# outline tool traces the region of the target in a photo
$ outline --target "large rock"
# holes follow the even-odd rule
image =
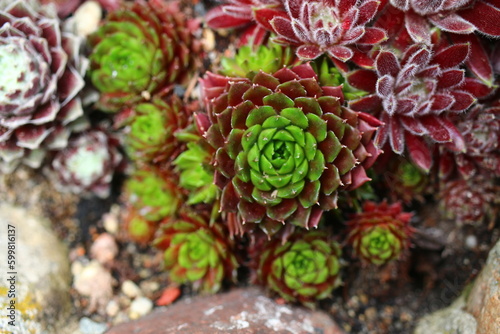
[[[29,333],[74,333],[74,329],[69,324],[68,318],[72,309],[72,304],[69,292],[71,277],[67,249],[52,232],[49,222],[42,218],[29,214],[25,209],[12,206],[4,203],[0,203],[0,259],[1,263],[0,280],[0,309],[5,310],[16,297],[14,306],[15,310],[9,311],[8,315],[13,314],[15,318],[15,328],[10,325],[11,318],[0,317],[0,332],[4,332],[20,334]],[[12,268],[6,267],[8,257],[8,228],[10,224],[10,231],[15,231],[15,249],[11,244],[10,248],[14,251],[15,263],[11,262]]]
[[[462,294],[451,306],[422,318],[417,325],[415,334],[457,334],[461,333],[474,334],[500,334],[500,242],[499,240],[490,252],[485,266],[473,284],[467,288]]]
[[[490,252],[485,266],[478,277],[475,281],[471,291],[470,291],[467,303],[466,310],[474,316],[477,320],[478,325],[476,334],[500,334],[500,240]]]
[[[319,333],[328,334],[344,334],[326,314],[287,305],[278,305],[271,299],[265,296],[261,290],[255,287],[244,289],[236,289],[224,294],[219,294],[207,297],[198,297],[183,300],[169,307],[157,309],[152,313],[136,321],[122,324],[111,329],[105,334],[130,334],[134,333],[149,334],[168,334],[179,333],[202,334],[229,334],[234,333],[243,334],[274,333],[283,334],[287,333],[298,334]]]

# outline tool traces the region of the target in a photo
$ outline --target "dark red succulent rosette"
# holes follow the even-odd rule
[[[491,176],[500,177],[500,106],[487,107],[483,105],[478,105],[456,122],[458,129],[464,138],[465,146],[465,152],[454,152],[448,149],[446,145],[440,145],[439,169],[441,178],[448,179],[455,176],[454,171],[457,170],[463,178],[467,179],[479,174]]]
[[[472,86],[484,96],[492,92],[494,78],[493,65],[489,59],[486,45],[491,45],[491,37],[484,37],[473,32],[477,32],[494,37],[500,37],[500,29],[497,22],[500,18],[500,6],[490,1],[461,0],[451,1],[440,0],[434,1],[392,0],[383,9],[373,25],[387,31],[389,38],[387,43],[397,48],[404,50],[408,44],[419,43],[431,46],[436,44],[435,35],[433,27],[439,28],[439,34],[455,43],[468,43],[470,48],[470,55],[466,61],[466,65],[475,78],[469,78],[467,85]]]
[[[350,106],[356,110],[374,113],[384,124],[377,133],[374,141],[380,148],[388,142],[395,153],[402,154],[406,150],[414,163],[424,170],[429,170],[432,163],[432,151],[428,143],[446,143],[450,149],[461,153],[465,148],[464,140],[452,120],[459,114],[465,111],[476,102],[475,90],[469,85],[470,81],[465,76],[465,70],[460,67],[468,57],[470,48],[468,44],[464,43],[450,45],[443,43],[434,45],[433,50],[423,44],[409,45],[399,57],[396,51],[383,50],[378,53],[375,62],[376,73],[365,70],[358,70],[351,73],[349,77],[350,84],[375,93],[351,102]]]
[[[264,8],[255,10],[255,17],[258,22],[278,35],[272,39],[278,44],[297,46],[297,55],[303,60],[313,60],[325,53],[329,55],[339,68],[347,71],[346,61],[351,60],[359,66],[369,68],[373,66],[373,61],[367,53],[373,45],[379,44],[387,39],[385,32],[377,27],[369,27],[368,23],[374,18],[378,11],[380,2],[373,0],[354,1],[348,0],[319,0],[315,1],[303,0],[283,0],[286,12],[274,11]]]
[[[259,72],[251,79],[225,77],[209,73],[202,80],[202,87],[207,106],[207,114],[196,114],[196,120],[199,130],[216,151],[214,162],[216,168],[215,182],[222,189],[221,212],[237,213],[237,220],[242,223],[249,222],[258,223],[269,219],[278,222],[286,222],[305,227],[317,226],[323,211],[336,208],[337,190],[355,189],[369,180],[364,169],[371,166],[380,152],[372,142],[372,137],[380,121],[366,114],[355,112],[342,106],[343,98],[341,87],[319,86],[317,75],[308,63],[291,68],[284,68],[273,74]]]
[[[439,198],[441,202],[441,208],[446,217],[456,220],[457,223],[474,224],[481,224],[486,218],[490,218],[492,224],[494,223],[500,202],[498,195],[500,191],[500,187],[490,179],[481,175],[477,175],[467,179],[459,179],[446,182],[439,193]]]

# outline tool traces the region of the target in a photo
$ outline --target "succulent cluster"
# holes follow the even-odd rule
[[[129,238],[144,245],[154,245],[163,255],[163,263],[173,282],[190,284],[198,291],[212,294],[236,279],[236,271],[243,266],[254,283],[264,285],[287,301],[313,307],[316,300],[329,297],[340,281],[342,254],[354,254],[349,264],[358,270],[361,262],[381,266],[406,256],[415,233],[409,222],[422,226],[420,208],[436,205],[440,218],[479,228],[486,219],[493,227],[497,213],[500,170],[499,36],[500,5],[488,0],[427,1],[407,0],[229,0],[209,10],[204,18],[210,28],[235,28],[237,46],[221,51],[222,42],[214,49],[206,42],[207,56],[201,50],[200,18],[191,18],[178,1],[156,0],[110,1],[104,19],[82,49],[81,38],[66,30],[54,10],[35,1],[0,1],[0,166],[9,173],[21,163],[37,169],[46,160],[45,170],[60,190],[108,197],[114,171],[124,171],[125,155],[130,162],[120,199],[125,209],[122,221]],[[56,3],[61,18],[80,1],[72,1],[63,6],[60,0],[43,0]]]

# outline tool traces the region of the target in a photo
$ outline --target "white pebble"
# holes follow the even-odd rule
[[[85,318],[80,319],[79,325],[79,329],[82,334],[102,334],[106,331],[108,326],[106,324],[95,322],[92,320],[88,318],[84,317]]]
[[[97,239],[93,243],[90,250],[90,254],[92,258],[96,259],[99,263],[103,264],[107,263],[111,261],[115,258],[118,253],[118,247],[116,243],[115,238],[111,235],[107,233],[103,233],[97,237]]]
[[[474,235],[468,235],[465,239],[465,244],[467,248],[471,249],[475,249],[477,246],[477,237]]]
[[[110,300],[106,307],[106,314],[110,317],[115,317],[118,313],[120,310],[120,308],[118,302],[114,300]]]
[[[123,282],[121,288],[122,292],[128,297],[130,298],[134,298],[141,295],[142,293],[140,289],[135,283],[130,280],[127,280]]]
[[[131,320],[137,319],[149,313],[150,313],[153,308],[153,302],[149,299],[145,297],[139,297],[134,300],[130,306],[129,311],[129,316]]]

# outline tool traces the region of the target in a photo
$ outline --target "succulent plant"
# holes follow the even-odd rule
[[[219,196],[219,189],[214,183],[214,170],[210,163],[213,149],[202,142],[199,143],[191,142],[187,144],[187,149],[178,156],[173,164],[179,169],[179,185],[190,192],[186,203],[190,205],[201,203],[212,204]]]
[[[363,211],[354,215],[347,223],[348,227],[348,232],[347,241],[353,248],[355,256],[368,263],[379,265],[383,265],[390,261],[398,258],[410,245],[410,237],[413,231],[409,224],[413,214],[402,212],[402,207],[400,201],[390,205],[385,201],[377,205],[375,202],[367,201],[363,205]]]
[[[2,70],[2,78],[0,84],[0,167],[5,172],[12,172],[21,162],[33,168],[39,168],[47,150],[60,149],[65,147],[71,131],[70,123],[84,114],[78,94],[84,85],[82,74],[85,70],[86,61],[80,54],[80,40],[70,32],[62,32],[56,13],[45,7],[25,1],[16,0],[0,6],[1,25],[0,30],[0,66]]]
[[[232,247],[220,221],[210,226],[205,216],[189,213],[184,210],[179,213],[179,218],[168,220],[161,225],[159,235],[154,243],[156,247],[164,252],[164,266],[169,272],[169,276],[172,281],[180,283],[191,282],[195,290],[199,290],[205,293],[214,293],[220,290],[223,279],[235,280],[237,264],[236,259],[232,252]]]
[[[123,219],[126,233],[127,233],[127,237],[137,243],[143,244],[147,244],[153,241],[154,237],[159,225],[159,221],[154,221],[148,220],[141,215],[138,210],[132,205],[127,205],[124,211]]]
[[[332,291],[340,283],[339,276],[341,249],[335,241],[329,240],[327,234],[319,231],[310,231],[306,233],[301,232],[291,235],[284,244],[280,239],[274,239],[267,243],[259,256],[259,262],[257,272],[258,282],[275,292],[289,302],[299,302],[310,307],[314,307],[314,303],[318,300],[329,297]]]
[[[393,172],[386,175],[387,181],[387,185],[391,192],[392,198],[396,200],[399,199],[406,203],[409,203],[414,200],[424,201],[423,195],[428,194],[431,187],[430,177],[426,173],[410,162],[401,157],[397,158],[393,156],[395,168],[394,166]]]
[[[242,42],[245,43],[251,41],[256,45],[261,45],[267,34],[267,29],[262,25],[257,23],[254,17],[257,8],[265,8],[272,12],[276,11],[280,13],[284,11],[281,0],[225,0],[226,4],[221,5],[214,8],[209,11],[206,16],[206,21],[208,26],[213,29],[247,27],[247,28],[241,37]]]
[[[166,2],[162,0],[153,0],[147,1],[140,0],[132,2],[124,3],[122,8],[109,14],[102,25],[96,32],[89,36],[89,42],[93,50],[90,56],[90,75],[92,82],[101,94],[99,105],[101,109],[109,111],[116,111],[125,106],[131,106],[141,101],[148,100],[155,94],[164,90],[174,83],[180,82],[183,76],[192,66],[197,51],[197,47],[192,34],[196,25],[188,22],[179,10],[177,2]]]
[[[284,47],[271,42],[269,46],[262,46],[264,45],[255,46],[245,45],[239,49],[235,57],[223,57],[221,61],[221,69],[218,73],[232,77],[247,77],[248,75],[252,76],[261,71],[268,73],[273,73],[285,66],[291,65],[294,60],[294,57],[290,48]]]
[[[445,179],[454,176],[453,173],[456,168],[464,178],[469,178],[478,174],[488,175],[500,177],[500,106],[487,107],[482,105],[477,105],[457,122],[457,127],[464,138],[465,144],[465,152],[453,152],[447,149],[445,144],[441,147],[440,168],[441,177]]]
[[[105,198],[109,196],[111,183],[115,170],[119,168],[123,162],[123,158],[118,149],[119,144],[118,140],[108,133],[100,129],[94,129],[85,132],[73,135],[70,139],[68,145],[65,149],[56,152],[51,164],[51,176],[53,176],[55,185],[62,191],[66,191],[78,194],[94,194],[101,198]]]
[[[409,0],[390,0],[391,5],[405,12],[405,22],[408,32],[415,42],[424,42],[431,43],[430,33],[432,24],[442,30],[458,34],[467,34],[477,31],[490,36],[500,36],[500,29],[496,23],[500,18],[500,7],[492,1],[474,0],[459,0],[453,1],[443,0],[431,1]]]
[[[367,114],[354,112],[340,105],[343,98],[341,87],[321,87],[317,81],[317,76],[309,64],[305,64],[291,68],[283,68],[273,74],[259,72],[252,79],[230,78],[208,73],[202,81],[203,90],[207,104],[208,114],[197,113],[196,120],[200,132],[216,150],[215,159],[216,174],[214,182],[222,188],[221,207],[222,212],[238,212],[240,222],[260,222],[264,219],[270,219],[280,223],[285,221],[305,227],[317,226],[323,210],[335,209],[338,189],[354,189],[369,180],[365,171],[375,160],[379,153],[370,139],[380,122]]]
[[[171,216],[175,214],[179,208],[181,203],[181,194],[175,182],[177,182],[175,176],[171,173],[152,166],[143,165],[139,170],[134,171],[126,182],[124,190],[126,203],[132,205],[147,221],[158,221]]]
[[[174,135],[176,131],[184,127],[187,122],[187,114],[183,107],[179,98],[174,95],[167,99],[154,98],[149,102],[140,103],[128,110],[125,110],[124,114],[131,114],[122,121],[128,125],[126,129],[125,147],[131,159],[144,162],[158,163],[162,161],[170,160],[175,156],[174,152],[178,151],[180,145],[177,141]]]
[[[367,27],[367,23],[376,15],[380,2],[373,0],[354,1],[348,0],[321,0],[317,1],[299,0],[284,0],[284,6],[286,10],[286,16],[278,12],[270,14],[267,8],[255,9],[255,15],[259,22],[278,35],[272,41],[285,45],[292,45],[298,47],[296,52],[298,57],[303,60],[313,60],[326,53],[336,61],[345,62],[352,59],[358,66],[367,67],[372,66],[372,61],[355,46],[369,46],[379,44],[387,38],[383,30],[373,27]]]
[[[380,127],[375,138],[376,145],[382,147],[387,141],[395,153],[400,154],[407,150],[414,163],[427,172],[432,164],[431,151],[423,137],[435,143],[448,143],[448,147],[457,152],[464,151],[465,145],[462,137],[450,117],[468,109],[476,100],[471,93],[462,88],[464,81],[465,71],[459,67],[467,57],[469,48],[468,44],[457,44],[441,48],[436,52],[421,44],[415,44],[408,47],[399,58],[395,51],[386,50],[380,51],[375,62],[378,78],[374,79],[376,94],[366,96],[353,102],[349,105],[354,109],[363,111],[378,110],[379,119],[385,124]],[[365,76],[360,75],[354,81],[368,80]],[[366,70],[363,74],[370,75]],[[354,77],[350,76],[351,84]]]
[[[446,182],[439,194],[441,205],[441,209],[445,216],[458,222],[458,223],[479,224],[488,218],[494,222],[500,201],[498,195],[500,191],[500,187],[493,182],[492,180],[482,176],[474,176],[467,180],[461,179]]]

